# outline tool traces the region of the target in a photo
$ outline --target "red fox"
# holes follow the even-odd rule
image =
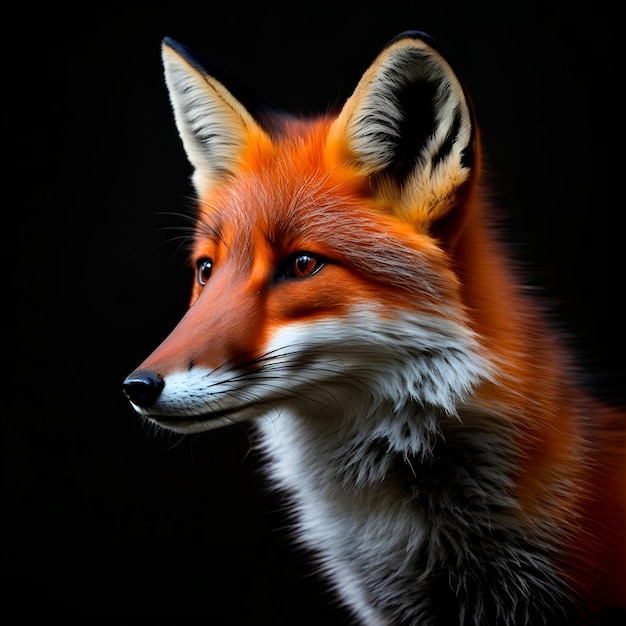
[[[427,34],[408,30],[384,46],[339,111],[309,118],[267,108],[184,46],[166,37],[162,45],[164,68],[176,124],[193,171],[192,181],[198,202],[191,257],[195,275],[190,308],[172,332],[122,385],[134,409],[149,421],[180,433],[195,433],[253,419],[272,483],[289,494],[295,520],[294,537],[315,551],[317,567],[358,622],[366,625],[591,624],[622,617],[626,608],[626,411],[600,402],[582,389],[570,356],[519,279],[496,227],[482,172],[480,138],[470,98],[447,57]]]

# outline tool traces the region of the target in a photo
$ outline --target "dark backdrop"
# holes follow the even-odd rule
[[[6,317],[2,425],[2,612],[5,625],[29,617],[41,624],[249,624],[348,623],[310,567],[309,556],[291,545],[279,496],[268,493],[245,426],[184,438],[154,432],[134,415],[121,393],[121,380],[162,340],[185,310],[191,281],[184,254],[169,227],[184,223],[175,215],[190,207],[189,168],[176,132],[162,75],[159,40],[167,34],[217,62],[266,98],[301,111],[319,111],[345,99],[382,45],[403,29],[429,31],[451,55],[473,95],[493,176],[494,195],[506,213],[517,255],[539,286],[554,299],[557,311],[597,379],[599,392],[623,399],[624,297],[623,225],[624,139],[623,61],[618,57],[622,32],[614,5],[596,1],[585,12],[571,4],[561,12],[554,4],[406,2],[267,3],[207,2],[203,8],[39,8],[5,20],[4,82],[5,190],[3,235],[9,291],[4,303]]]

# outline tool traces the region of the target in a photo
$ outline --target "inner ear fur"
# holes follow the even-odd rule
[[[355,168],[362,175],[370,178],[372,188],[399,217],[413,224],[416,229],[431,229],[438,222],[449,222],[445,218],[462,199],[464,184],[469,180],[474,160],[474,126],[471,107],[462,84],[450,64],[436,48],[430,37],[418,32],[406,32],[389,42],[367,70],[331,127],[329,138],[338,166],[347,165]]]
[[[162,43],[162,55],[166,82],[177,126],[187,157],[194,169],[192,180],[196,189],[200,193],[237,171],[243,153],[255,133],[258,140],[264,133],[248,110],[216,76],[215,72],[205,66],[205,62],[187,48],[169,38],[165,38]]]

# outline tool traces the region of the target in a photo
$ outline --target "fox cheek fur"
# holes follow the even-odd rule
[[[386,45],[338,112],[306,120],[272,110],[229,82],[225,75],[170,38],[163,41],[165,74],[178,130],[192,167],[198,207],[192,254],[195,281],[189,310],[167,339],[126,380],[123,388],[136,411],[158,425],[181,432],[198,432],[253,419],[270,478],[290,495],[296,522],[295,537],[316,551],[319,566],[338,595],[361,623],[371,625],[527,624],[598,623],[626,607],[625,483],[626,415],[582,393],[566,351],[512,271],[489,217],[494,208],[485,201],[479,135],[469,98],[448,60],[424,33],[405,32]]]

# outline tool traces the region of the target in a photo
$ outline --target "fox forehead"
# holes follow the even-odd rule
[[[207,236],[224,241],[228,231],[239,234],[237,239],[251,239],[253,230],[261,230],[273,248],[294,246],[301,249],[328,247],[338,229],[356,248],[361,244],[372,247],[368,225],[380,231],[390,231],[391,239],[384,242],[389,246],[395,240],[408,244],[409,248],[433,248],[433,241],[413,223],[408,223],[397,217],[397,197],[380,192],[371,179],[337,157],[338,141],[328,136],[334,118],[331,114],[315,118],[275,117],[273,135],[269,135],[254,129],[248,132],[246,144],[240,155],[238,166],[221,182],[199,186],[200,191],[197,230],[200,240]]]
[[[201,194],[198,227],[204,232],[216,230],[221,238],[228,225],[242,234],[255,227],[264,230],[270,241],[285,243],[287,237],[302,234],[310,227],[319,228],[319,218],[327,220],[342,207],[352,204],[362,206],[375,204],[367,192],[368,183],[364,176],[343,172],[329,163],[327,137],[330,118],[296,121],[286,118],[271,137],[253,131],[248,134],[247,144],[240,157],[238,167],[221,183],[207,186],[207,191]]]
[[[391,215],[359,186],[328,170],[297,169],[284,158],[262,167],[242,169],[216,193],[201,201],[195,230],[194,259],[207,256],[218,262],[227,258],[238,266],[238,272],[249,271],[263,254],[268,265],[276,265],[292,254],[302,251],[318,255],[345,267],[371,282],[439,302],[452,298],[450,291],[456,287],[456,280],[449,269],[446,255],[427,234],[417,232],[404,222]]]
[[[350,234],[351,244],[356,246],[363,237],[358,235],[365,229],[374,212],[363,196],[332,180],[331,173],[292,171],[276,163],[273,167],[252,171],[241,171],[218,192],[201,201],[196,226],[196,240],[200,248],[205,240],[221,242],[234,254],[243,243],[262,237],[272,249],[287,251],[305,250],[327,253],[337,248],[336,233],[339,227],[343,232],[343,238]]]

